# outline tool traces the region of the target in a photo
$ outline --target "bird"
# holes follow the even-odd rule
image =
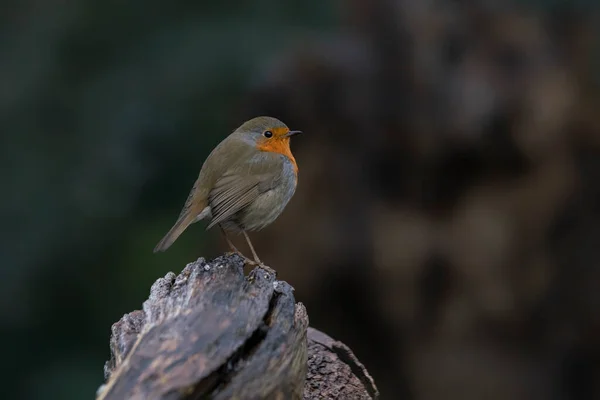
[[[290,130],[286,124],[276,118],[265,116],[259,116],[246,121],[218,144],[207,157],[202,166],[199,174],[175,223],[154,249],[154,253],[166,251],[191,224],[204,220],[209,221],[207,230],[215,226],[219,227],[231,251],[242,256],[247,264],[264,266],[257,254],[247,232],[258,231],[272,223],[283,211],[295,193],[298,181],[298,166],[290,148],[291,138],[302,133],[302,131]],[[254,259],[244,256],[233,244],[227,233],[243,234]]]

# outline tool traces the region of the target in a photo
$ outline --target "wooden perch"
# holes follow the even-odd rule
[[[178,277],[172,271],[152,285],[149,299],[143,303],[143,309],[125,315],[113,325],[110,343],[111,357],[105,366],[106,383],[99,388],[96,399],[302,399],[376,399],[379,394],[371,377],[349,348],[318,331],[308,327],[308,317],[304,305],[295,302],[292,287],[258,266],[246,277],[243,271],[243,260],[235,255],[220,257],[208,263],[202,258],[186,266]]]

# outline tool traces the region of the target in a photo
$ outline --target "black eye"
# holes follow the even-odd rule
[[[266,131],[262,134],[267,138],[271,138],[273,135],[274,134],[270,131]]]

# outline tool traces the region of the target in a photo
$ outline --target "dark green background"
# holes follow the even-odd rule
[[[151,249],[175,219],[208,151],[240,122],[242,98],[271,57],[310,32],[322,32],[334,27],[333,5],[322,2],[285,1],[166,2],[150,1],[23,2],[5,4],[0,18],[2,93],[0,97],[2,132],[0,143],[2,174],[0,213],[2,220],[0,286],[5,366],[11,365],[2,375],[10,398],[90,399],[102,380],[102,366],[108,355],[109,327],[125,313],[140,307],[153,281],[174,266],[182,266],[201,255],[218,256],[214,232],[206,234],[201,226],[195,226],[165,255],[154,255]]]
[[[163,255],[151,251],[175,220],[206,155],[227,134],[255,114],[270,114],[307,133],[292,144],[300,166],[300,186],[282,224],[266,229],[257,251],[296,288],[296,297],[307,305],[312,325],[347,343],[372,373],[385,399],[427,399],[428,387],[439,388],[451,399],[477,398],[478,370],[498,379],[500,387],[523,387],[519,399],[585,399],[600,395],[599,261],[600,212],[598,130],[598,59],[595,53],[577,46],[597,39],[597,25],[587,2],[526,2],[538,8],[517,8],[502,2],[439,2],[452,11],[439,32],[420,30],[417,19],[394,19],[398,10],[413,10],[410,2],[273,0],[204,2],[23,0],[3,2],[0,14],[0,320],[2,327],[2,399],[90,399],[102,381],[111,325],[125,313],[140,308],[154,280],[202,256],[211,259],[225,250],[217,232],[195,224]],[[563,198],[544,219],[515,229],[512,248],[496,256],[505,260],[500,275],[471,269],[432,250],[414,270],[411,258],[379,257],[381,239],[395,239],[385,250],[410,249],[422,235],[420,221],[450,221],[471,188],[496,187],[498,199],[516,183],[561,159],[575,171]],[[531,115],[526,84],[552,68],[555,62],[575,84],[574,106],[559,134],[566,142],[532,151],[520,141],[519,122]],[[492,72],[492,89],[473,104],[483,103],[513,84],[516,90],[501,103],[470,125],[453,118],[464,97],[480,95],[453,74],[469,48]],[[529,45],[529,31],[517,34],[512,47],[488,40],[486,27],[505,11],[545,18],[541,46]],[[455,313],[464,347],[454,347],[453,336],[442,329],[446,311],[461,302],[476,315]],[[497,296],[495,282],[507,278],[516,307],[500,312],[481,300]],[[549,284],[529,284],[539,260]],[[549,91],[531,95],[538,99],[568,97],[549,83]],[[283,241],[280,253],[266,245],[270,234]],[[509,224],[521,214],[501,208],[496,209]],[[478,242],[464,249],[466,262],[479,254]],[[548,200],[543,189],[531,194],[541,208]],[[293,239],[314,238],[312,247],[300,248]],[[535,211],[526,198],[515,196],[514,204]],[[295,74],[278,64],[289,53]],[[311,53],[310,49],[339,38],[338,44]],[[438,46],[428,47],[422,39],[429,32]],[[438,5],[423,6],[423,15],[434,15]],[[298,252],[316,256],[308,266]],[[317,212],[324,225],[308,225]],[[492,390],[490,399],[504,398],[505,392]],[[457,369],[445,362],[464,358]],[[487,17],[477,5],[485,3],[490,10]],[[396,210],[407,210],[396,224]],[[292,273],[302,267],[303,280]],[[392,258],[394,268],[382,268]]]

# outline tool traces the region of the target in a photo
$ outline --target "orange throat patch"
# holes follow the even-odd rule
[[[257,148],[262,151],[276,153],[281,154],[287,157],[291,162],[293,166],[295,174],[299,173],[298,172],[298,167],[295,159],[291,152],[290,143],[290,137],[283,137],[281,138],[275,138],[258,143]]]

